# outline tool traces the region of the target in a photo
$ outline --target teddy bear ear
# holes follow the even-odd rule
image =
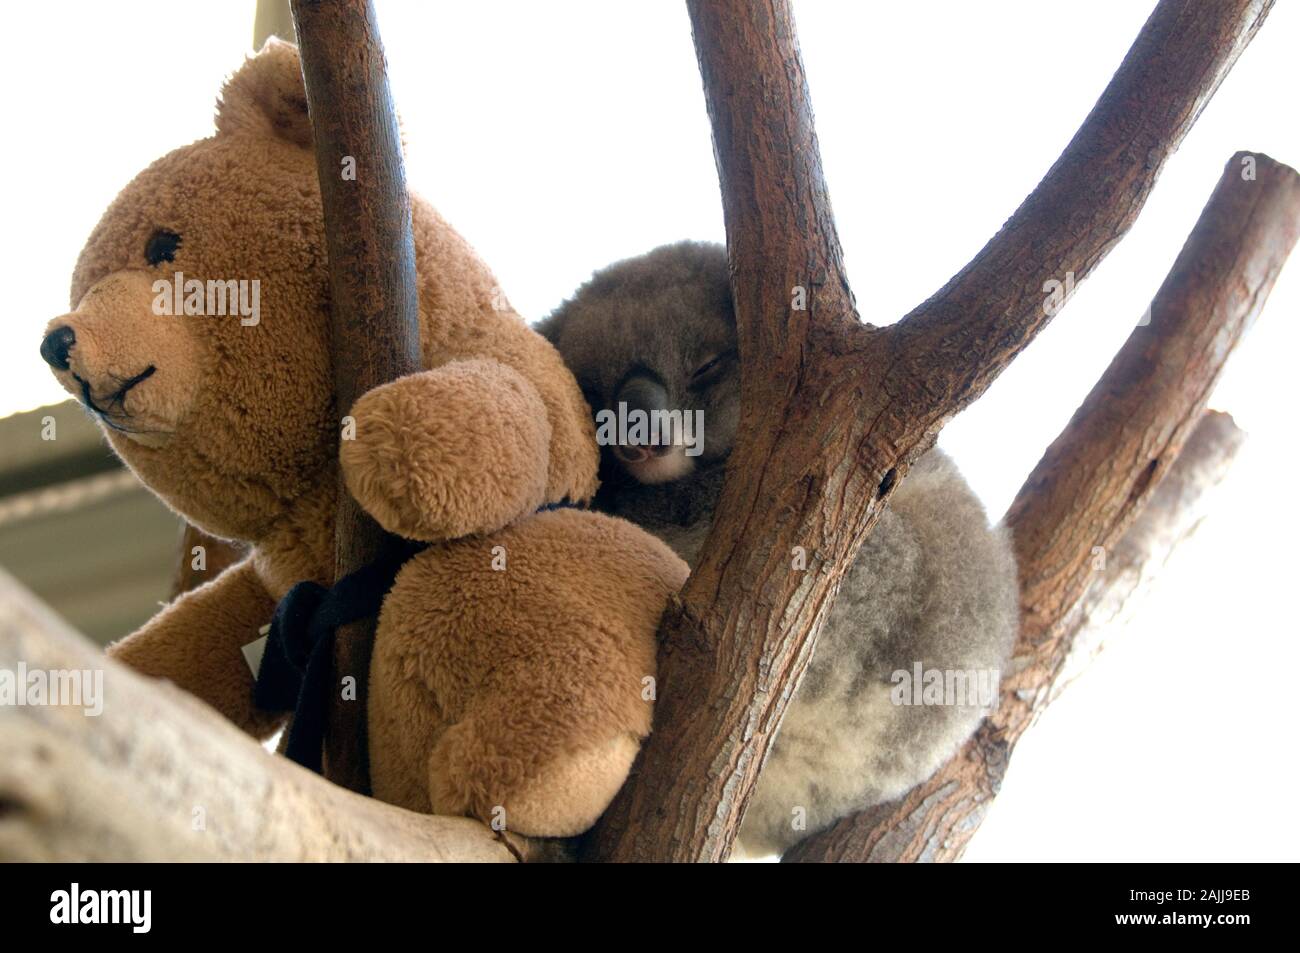
[[[225,83],[218,105],[216,124],[219,135],[246,134],[275,136],[309,149],[314,143],[297,46],[272,37]]]

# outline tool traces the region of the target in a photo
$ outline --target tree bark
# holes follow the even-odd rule
[[[1183,541],[1192,536],[1208,514],[1207,500],[1213,497],[1211,491],[1223,480],[1246,437],[1227,412],[1205,411],[1173,463],[1118,544],[1108,552],[1093,584],[1062,624],[1074,633],[1067,637],[1069,649],[1043,703],[1054,701],[1085,669],[1102,650],[1110,635],[1123,627],[1139,609],[1147,592],[1157,586],[1163,566]]]
[[[1083,278],[1121,238],[1142,207],[1160,169],[1272,7],[1268,0],[1227,0],[1214,4],[1162,1],[1083,126],[1037,189],[975,259],[938,293],[893,327],[874,329],[859,322],[841,260],[789,6],[784,0],[687,0],[711,123],[723,201],[742,370],[742,413],[727,480],[698,566],[662,625],[656,727],[626,784],[584,846],[585,858],[605,860],[721,860],[727,857],[772,736],[812,652],[818,629],[846,568],[895,487],[948,419],[980,394],[1056,312],[1043,306],[1046,281]]]
[[[271,754],[202,703],[168,684],[144,678],[106,658],[7,575],[0,573],[0,670],[102,674],[102,714],[87,716],[82,705],[0,705],[0,861],[512,861],[518,851],[476,820],[416,814],[347,791],[283,758]]]
[[[417,291],[410,203],[405,181],[399,131],[387,81],[384,56],[371,3],[366,0],[293,0],[292,6],[313,130],[327,241],[336,408],[343,416],[361,394],[394,378],[417,371],[420,365]],[[355,791],[368,791],[368,764],[365,737],[366,696],[374,620],[340,628],[335,647],[335,687],[326,734],[325,775]],[[338,492],[336,576],[341,577],[369,563],[395,542],[351,499],[340,478]],[[346,676],[355,679],[353,700],[344,700],[341,685]]]
[[[1021,630],[1009,674],[1003,679],[999,709],[946,766],[899,801],[868,810],[805,840],[790,852],[790,860],[950,860],[959,857],[999,787],[1013,745],[1047,704],[1081,623],[1076,608],[1090,586],[1109,588],[1115,569],[1109,557],[1179,454],[1197,422],[1230,354],[1260,311],[1300,232],[1300,174],[1264,155],[1234,155],[1149,309],[1150,323],[1136,327],[1101,379],[1023,485],[1005,519],[1012,532],[1021,580]],[[1191,460],[1189,470],[1213,464],[1214,450],[1201,443],[1210,460]]]
[[[1080,599],[1093,577],[1094,547],[1110,548],[1132,520],[1134,512],[1169,467],[1204,408],[1230,354],[1261,310],[1300,233],[1300,174],[1264,155],[1238,153],[1229,161],[1211,197],[1149,308],[1149,324],[1136,327],[1110,366],[1029,477],[1007,514],[1022,572],[1023,641],[1041,646],[1065,613]]]

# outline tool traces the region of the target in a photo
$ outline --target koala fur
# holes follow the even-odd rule
[[[784,718],[752,798],[740,836],[744,852],[755,855],[783,852],[803,837],[854,811],[897,797],[933,773],[976,728],[992,707],[967,696],[965,704],[894,704],[895,673],[922,671],[1000,673],[1016,636],[1018,604],[1015,564],[1008,536],[1001,527],[990,528],[980,503],[947,455],[934,448],[915,463],[852,565],[822,630],[814,657]],[[667,408],[704,411],[703,452],[688,457],[680,443],[656,448],[603,447],[599,507],[657,534],[693,567],[711,523],[739,416],[739,369],[725,249],[718,245],[682,242],[604,268],[538,327],[559,349],[595,411],[617,409],[619,403],[645,407],[647,393]],[[796,829],[800,808],[806,829]]]

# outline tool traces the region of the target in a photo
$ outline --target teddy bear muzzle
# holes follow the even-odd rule
[[[119,272],[102,279],[87,293],[74,311],[51,320],[40,345],[40,354],[64,388],[94,414],[106,430],[147,446],[156,446],[164,442],[194,403],[200,375],[196,374],[196,344],[184,318],[155,315],[151,309],[147,277],[131,272]]]

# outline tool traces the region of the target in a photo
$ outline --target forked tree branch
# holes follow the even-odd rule
[[[584,857],[605,860],[725,860],[775,730],[811,654],[818,629],[845,570],[899,480],[951,415],[976,398],[1050,319],[1043,307],[1044,282],[1074,270],[1076,282],[1101,260],[1136,217],[1160,168],[1259,27],[1270,1],[1161,2],[1096,107],[1054,168],[1002,231],[950,284],[897,325],[879,331],[858,322],[844,271],[820,163],[806,82],[787,0],[687,0],[714,138],[726,223],[742,372],[742,415],[726,483],[701,560],[662,626],[656,727],[626,784],[584,846]]]
[[[1207,400],[1230,354],[1258,313],[1300,233],[1300,174],[1266,157],[1240,153],[1232,158],[1149,310],[1149,324],[1138,326],[1066,427],[1026,481],[1005,518],[1013,534],[1021,581],[1021,632],[997,711],[949,763],[902,799],[842,821],[796,846],[786,858],[793,861],[858,860],[888,861],[947,860],[958,858],[997,792],[1014,744],[1049,701],[1084,618],[1076,610],[1091,585],[1098,600],[1130,567],[1106,558],[1126,539],[1128,552],[1151,548],[1123,536],[1168,470],[1182,470],[1166,492],[1177,500],[1196,469],[1215,465],[1217,452],[1235,450],[1235,442],[1202,438],[1199,453],[1183,463],[1179,453],[1201,417]],[[1182,518],[1186,505],[1158,507],[1170,521]],[[1139,535],[1152,535],[1163,528],[1149,523]],[[1218,427],[1211,417],[1200,428]]]

